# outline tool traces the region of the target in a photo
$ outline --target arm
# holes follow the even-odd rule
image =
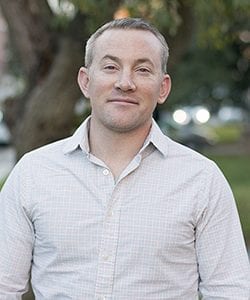
[[[25,171],[21,167],[22,163],[18,163],[7,180],[0,194],[0,299],[12,300],[21,299],[21,295],[25,293],[28,289],[28,283],[32,258],[33,236],[34,236],[32,224],[27,216],[23,203],[26,196],[27,184]]]
[[[203,208],[199,218],[196,230],[196,247],[198,264],[200,279],[200,289],[204,300],[220,299],[229,300],[246,300],[250,299],[250,270],[249,263],[237,210],[231,190],[223,175],[217,167],[213,167],[213,170],[207,176],[204,183],[205,190],[202,196],[206,197],[206,204]]]

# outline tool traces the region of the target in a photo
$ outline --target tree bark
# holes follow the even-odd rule
[[[52,13],[46,1],[36,0],[9,0],[11,1],[0,0],[0,5],[2,13],[8,25],[9,39],[12,50],[16,56],[26,84],[26,88],[23,94],[11,99],[8,99],[5,104],[5,119],[13,135],[13,140],[15,139],[16,133],[15,134],[16,123],[20,123],[25,110],[26,102],[29,98],[30,91],[40,82],[45,78],[49,70],[55,55],[57,39],[55,39],[55,34],[50,28],[50,24],[52,17]]]
[[[181,23],[178,29],[177,33],[174,37],[170,37],[168,38],[168,42],[170,50],[170,58],[168,66],[169,72],[171,73],[177,68],[177,64],[181,61],[181,59],[185,53],[186,53],[189,48],[192,41],[194,30],[194,20],[193,9],[189,1],[185,0],[181,0],[183,1],[179,1],[179,7],[178,12],[181,19]]]
[[[65,37],[60,44],[60,50],[54,62],[50,72],[44,81],[33,89],[29,96],[21,123],[17,124],[15,137],[17,154],[18,159],[24,153],[30,150],[64,137],[71,133],[74,115],[74,107],[76,102],[80,97],[81,93],[76,83],[77,73],[79,67],[82,61],[82,49],[81,44],[77,41],[73,40],[69,37]]]
[[[28,79],[34,82],[34,77],[36,78],[38,74],[37,70],[45,67],[44,63],[46,60],[50,60],[53,52],[53,37],[48,20],[51,20],[52,13],[46,1],[36,0],[0,0],[0,5],[5,19],[8,25],[9,35],[12,44],[19,58],[22,69]]]

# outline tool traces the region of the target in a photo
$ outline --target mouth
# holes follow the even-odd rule
[[[112,103],[124,105],[138,105],[138,103],[135,99],[129,98],[122,98],[116,97],[118,98],[113,98],[108,100],[108,103]]]

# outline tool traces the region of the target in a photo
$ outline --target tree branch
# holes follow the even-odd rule
[[[45,56],[50,56],[52,52],[52,34],[50,29],[48,26],[50,18],[51,20],[52,13],[48,5],[46,0],[0,0],[0,5],[4,17],[8,25],[10,39],[19,57],[20,62],[24,72],[28,79],[34,79],[35,71],[39,66],[41,66]]]
[[[179,7],[178,12],[180,16],[181,20],[181,23],[179,27],[176,35],[168,38],[168,42],[170,49],[170,54],[169,67],[170,73],[174,70],[184,54],[186,53],[191,43],[194,30],[194,22],[193,9],[190,4],[189,1],[183,0],[184,1],[179,1]]]

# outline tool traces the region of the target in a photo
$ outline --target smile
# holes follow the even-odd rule
[[[138,102],[136,100],[129,98],[114,98],[107,101],[110,103],[123,104],[135,105],[138,105]]]

